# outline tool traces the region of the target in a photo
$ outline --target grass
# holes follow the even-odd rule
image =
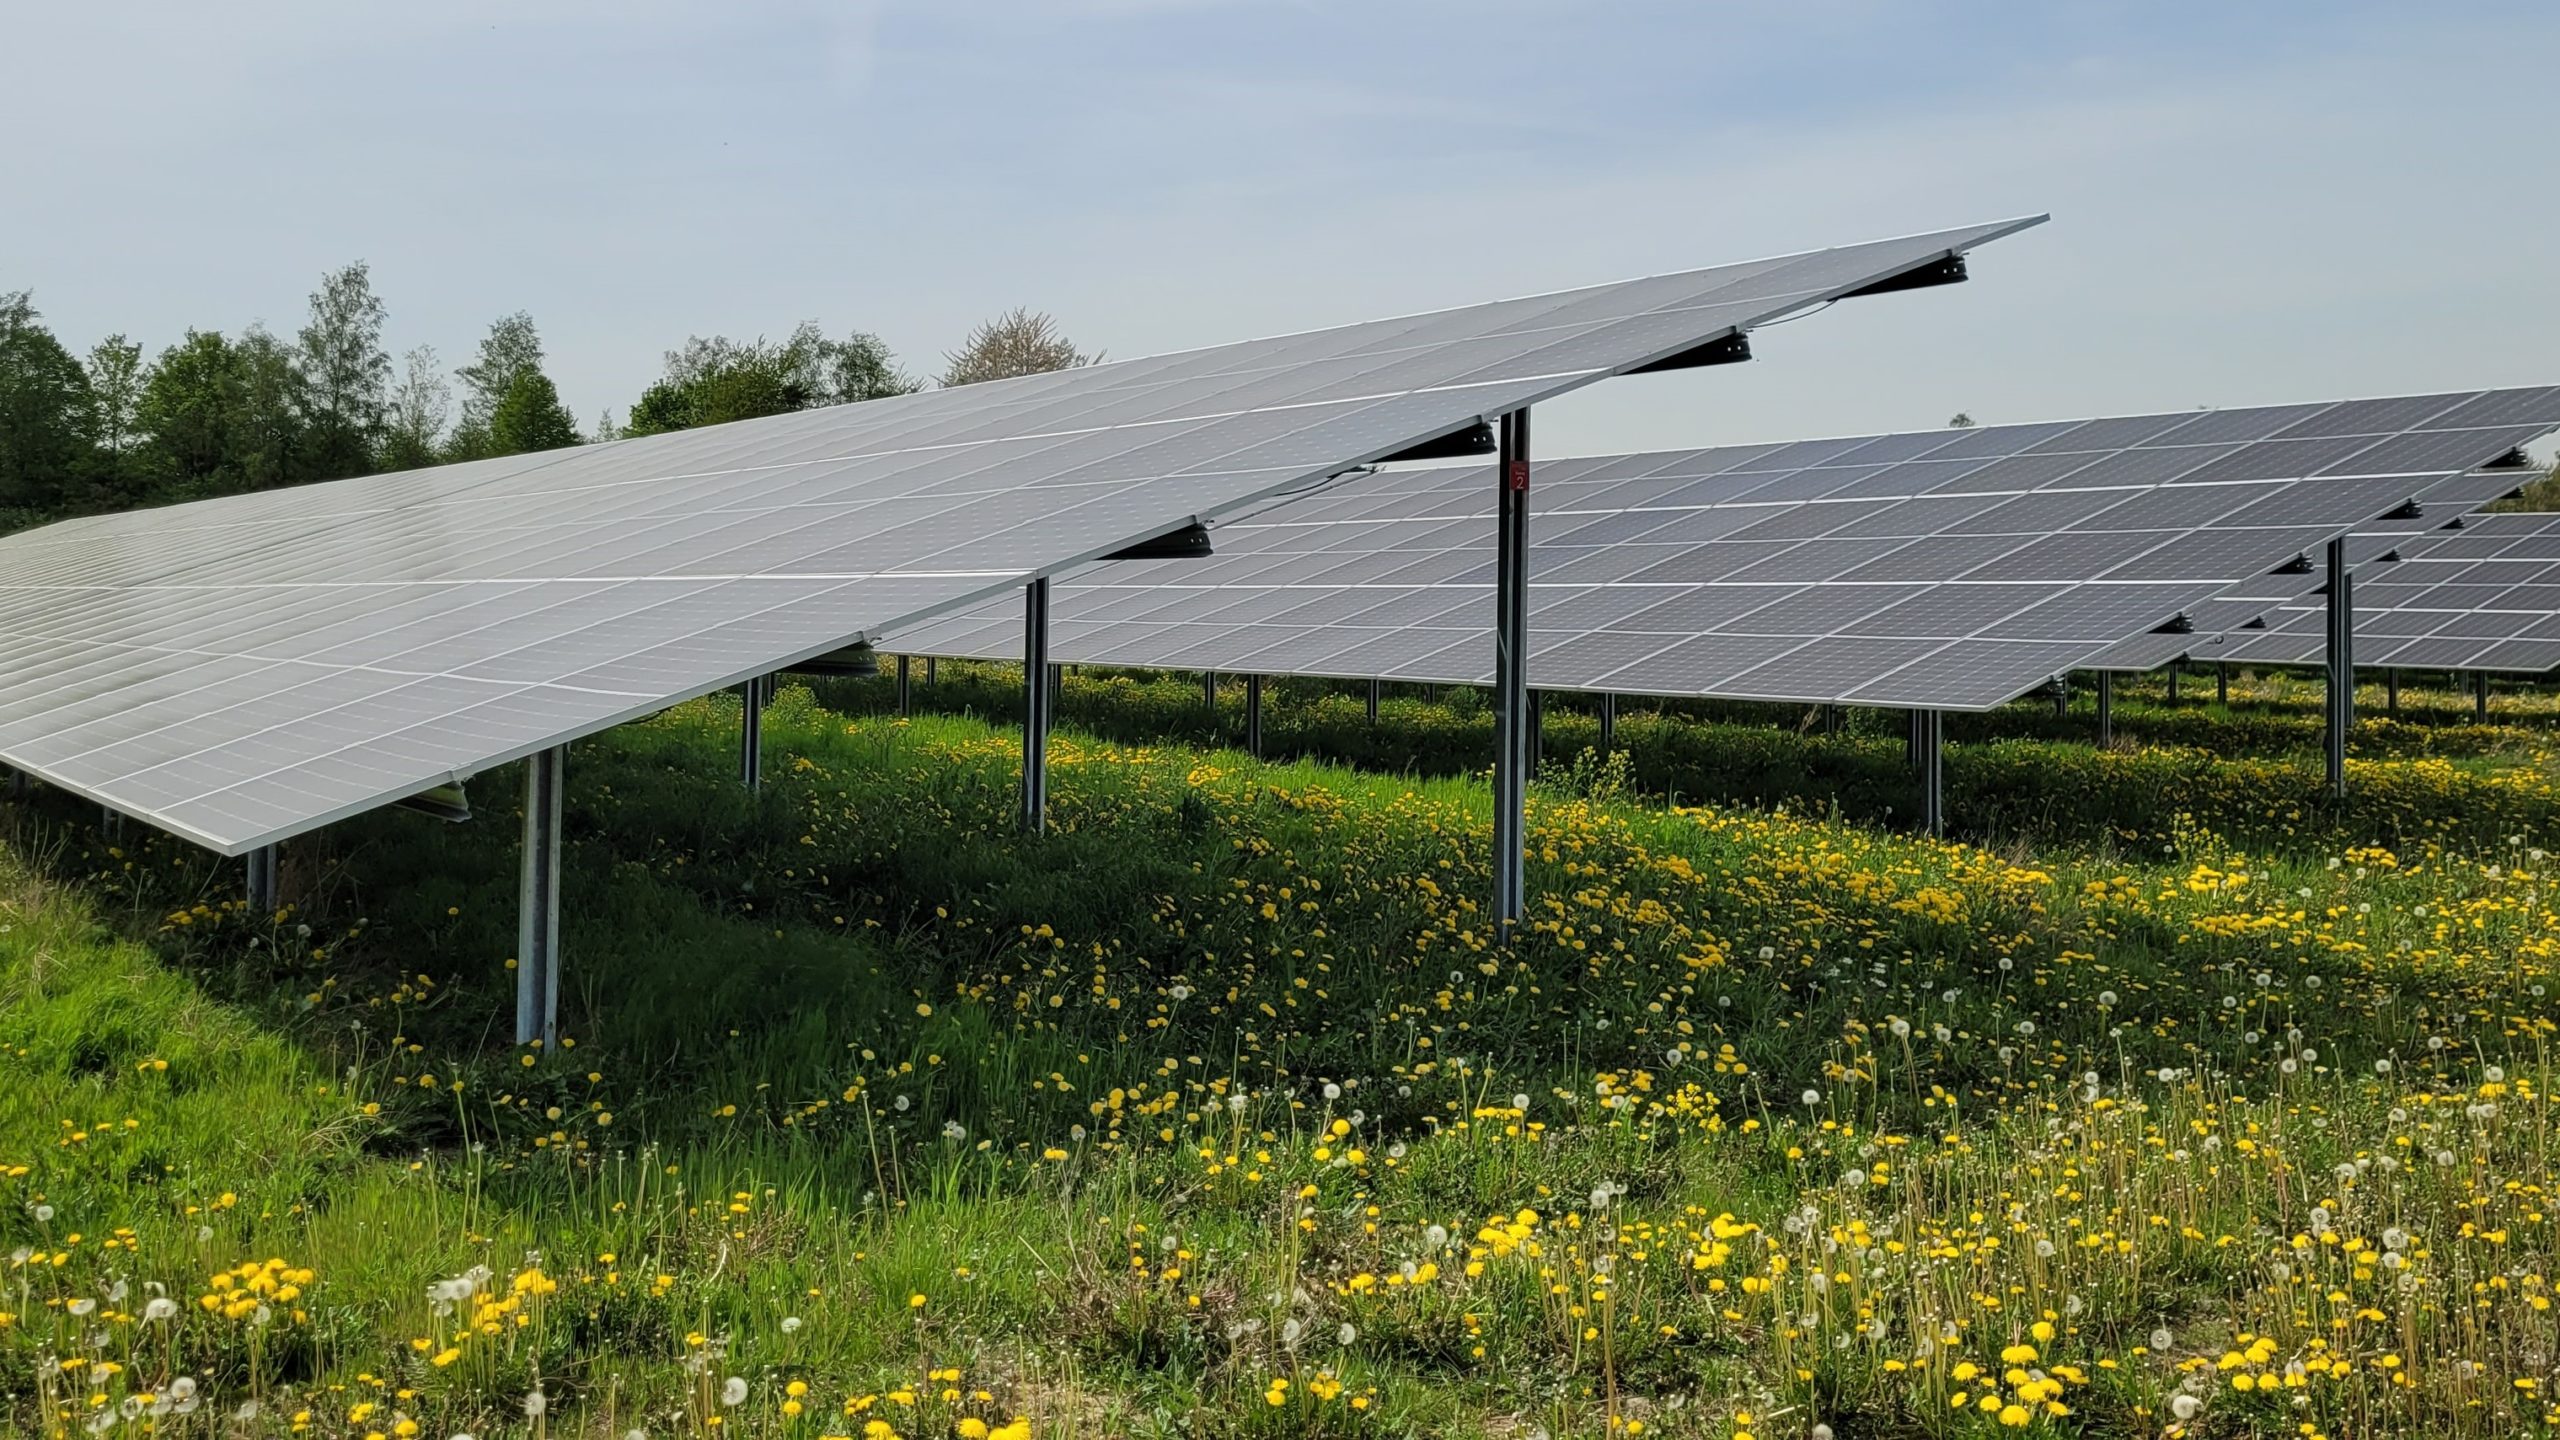
[[[2549,833],[2560,804],[2551,787],[2554,699],[2501,686],[2490,724],[2476,721],[2470,696],[2408,685],[2393,719],[2381,684],[2364,686],[2350,761],[2354,782],[2344,804],[2323,798],[2318,680],[2298,675],[2244,672],[2234,678],[2229,705],[2211,704],[2212,675],[2189,675],[2182,703],[2168,703],[2163,680],[2147,677],[2120,685],[2113,746],[2095,745],[2094,700],[2083,686],[2069,715],[2027,702],[1988,714],[1948,716],[1947,802],[1952,830],[1988,844],[2155,851],[2200,828],[2244,845],[2280,850],[2362,843],[2494,845],[2519,832]],[[1627,789],[1659,798],[1828,816],[1871,825],[1904,826],[1919,808],[1900,712],[1853,711],[1829,734],[1814,707],[1629,700],[1615,728]],[[1446,776],[1478,771],[1492,748],[1492,718],[1478,693],[1392,686],[1373,725],[1358,687],[1292,680],[1266,685],[1265,751],[1411,775]],[[1090,733],[1122,741],[1241,745],[1245,733],[1242,684],[1222,685],[1215,713],[1203,704],[1196,677],[1145,671],[1067,677],[1059,714]],[[923,710],[1007,718],[1021,709],[1018,668],[957,662],[911,692]],[[1587,701],[1557,697],[1542,727],[1544,765],[1562,775],[1599,742],[1597,717]],[[827,683],[826,702],[855,715],[892,713],[891,680]]]
[[[1787,811],[1660,803],[1780,748],[1730,712],[1627,721],[1633,763],[1558,763],[1534,798],[1530,933],[1506,949],[1485,923],[1487,802],[1462,774],[1470,706],[1401,699],[1361,760],[1409,773],[1252,759],[1145,732],[1165,681],[1069,689],[1046,838],[1011,832],[1016,739],[971,717],[864,714],[878,688],[788,689],[767,722],[772,777],[759,797],[728,784],[735,701],[698,701],[578,747],[570,765],[566,1039],[557,1050],[508,1047],[515,776],[477,782],[472,825],[380,815],[287,848],[288,910],[247,914],[232,866],[139,833],[112,845],[66,802],[13,812],[0,878],[0,1418],[25,1433],[197,1435],[1702,1435],[2522,1435],[2555,1428],[2549,996],[2560,929],[2543,896],[2550,779],[2544,701],[2501,696],[2502,725],[2370,724],[2349,806],[2320,802],[2280,691],[2228,711],[2124,698],[2118,751],[2057,743],[2027,706],[1960,728],[1950,798],[1982,846],[1916,841],[1879,825],[1899,742],[1879,731],[1783,742],[1830,758],[1753,784]],[[1322,738],[1352,700],[1291,692],[1273,733]]]

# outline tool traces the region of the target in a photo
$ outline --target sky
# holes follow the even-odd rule
[[[781,335],[802,319],[881,334],[910,369],[930,373],[976,321],[1018,304],[1050,311],[1081,346],[1125,357],[2044,211],[2053,222],[1982,250],[1970,284],[1860,300],[1755,335],[1756,363],[1610,382],[1541,407],[1539,449],[1564,454],[1931,427],[1960,410],[1986,422],[2560,381],[2560,171],[2549,77],[2560,13],[2548,0],[2380,3],[1787,0],[1364,0],[1343,4],[1188,0],[752,0],[440,0],[431,6],[252,0],[216,5],[137,2],[13,7],[11,76],[0,101],[0,290],[24,288],[74,349],[119,330],[157,351],[189,328],[294,330],[323,271],[363,258],[390,310],[390,348],[429,344],[458,364],[498,314],[531,311],[566,399],[583,419],[624,410],[688,334]]]

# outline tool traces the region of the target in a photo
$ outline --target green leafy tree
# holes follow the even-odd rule
[[[404,373],[389,394],[380,462],[384,469],[394,471],[422,468],[439,462],[438,446],[451,413],[452,388],[443,375],[436,352],[429,346],[418,346],[403,356]]]
[[[271,488],[308,479],[304,384],[295,349],[257,326],[233,342],[217,332],[189,331],[180,343],[164,351],[143,382],[136,418],[147,437],[143,452],[155,499],[180,499]]]
[[[0,294],[0,508],[23,510],[42,516],[59,513],[80,499],[82,483],[91,466],[92,398],[86,371],[42,323],[27,291]]]
[[[1019,307],[977,326],[958,350],[948,355],[941,383],[949,387],[1048,372],[1094,363],[1101,356],[1082,353],[1059,329],[1051,316]]]
[[[232,348],[234,359],[230,465],[232,489],[267,490],[312,478],[306,383],[294,349],[254,324]]]
[[[724,337],[694,337],[665,357],[665,375],[633,404],[623,434],[647,435],[911,392],[916,384],[898,371],[885,344],[872,334],[856,332],[843,341],[829,340],[814,322],[804,322],[783,342],[737,342]]]
[[[532,316],[521,311],[497,319],[481,342],[473,362],[456,368],[455,375],[461,386],[461,414],[445,450],[447,459],[463,460],[510,452],[498,449],[492,432],[495,415],[522,374],[540,371],[544,352]]]
[[[828,403],[852,403],[913,393],[920,388],[920,383],[900,370],[887,344],[871,332],[857,331],[833,343],[824,360],[827,373]]]
[[[144,376],[137,404],[137,422],[143,436],[140,458],[146,474],[163,499],[218,493],[228,488],[236,396],[237,363],[231,344],[220,332],[189,330],[181,341],[165,349]]]
[[[537,368],[520,372],[491,415],[489,421],[490,455],[506,455],[560,448],[582,443],[573,418],[564,406],[552,381]]]
[[[299,333],[295,356],[301,376],[300,393],[305,410],[300,462],[308,478],[334,478],[371,471],[382,439],[392,363],[382,344],[387,309],[371,288],[368,267],[361,260],[326,275],[310,299],[310,318]]]
[[[86,372],[92,401],[91,426],[98,499],[108,505],[127,505],[140,498],[141,478],[140,450],[142,441],[140,406],[145,375],[141,347],[120,333],[110,335],[93,346],[87,358]]]

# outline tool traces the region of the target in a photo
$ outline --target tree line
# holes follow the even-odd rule
[[[325,275],[311,296],[307,321],[288,338],[254,324],[234,334],[192,328],[153,356],[128,336],[114,333],[77,355],[47,327],[30,291],[0,292],[0,531],[83,513],[116,510],[645,435],[915,392],[928,382],[905,372],[879,337],[859,330],[837,339],[809,321],[779,341],[694,337],[665,354],[663,375],[632,402],[618,426],[609,411],[582,431],[544,369],[543,344],[531,314],[519,311],[494,321],[470,360],[447,371],[431,346],[416,347],[395,361],[384,345],[388,312],[361,260]],[[949,355],[934,382],[949,386],[1092,363],[1045,314],[1018,308],[981,324]]]

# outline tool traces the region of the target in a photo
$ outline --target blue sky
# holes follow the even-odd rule
[[[445,0],[432,7],[246,0],[227,5],[62,5],[13,16],[13,83],[2,91],[0,288],[26,287],[70,344],[122,329],[156,350],[188,326],[293,328],[321,271],[361,256],[391,307],[393,349],[429,342],[458,362],[495,314],[531,309],[577,412],[624,408],[687,333],[778,334],[803,317],[880,332],[913,368],[930,369],[976,319],[1018,303],[1052,310],[1080,343],[1123,356],[2043,210],[2055,221],[1984,252],[1970,286],[1867,301],[1764,334],[1755,365],[1611,383],[1548,407],[1539,442],[1552,453],[1935,425],[1960,408],[1988,421],[2560,379],[2560,182],[2548,65],[2560,51],[2560,9],[2544,0],[2423,5],[2231,3],[1236,3],[1160,0],[868,4]]]

